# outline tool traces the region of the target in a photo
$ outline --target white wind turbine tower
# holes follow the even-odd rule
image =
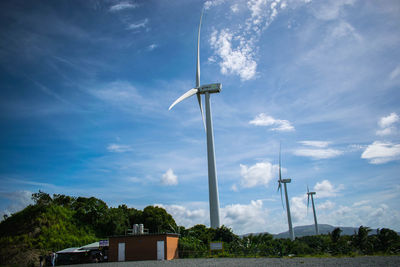
[[[309,200],[311,196],[311,198],[313,211],[315,226],[316,235],[319,235],[319,231],[318,226],[316,213],[315,208],[313,197],[316,193],[317,192],[310,192],[308,186],[307,187],[307,193],[308,197],[307,202],[307,210],[309,206]]]
[[[204,126],[206,130],[207,140],[208,173],[209,193],[210,217],[210,224],[213,229],[220,227],[219,208],[219,200],[215,158],[214,145],[214,141],[212,123],[210,100],[210,94],[220,92],[222,87],[220,83],[200,85],[200,34],[203,12],[202,10],[198,31],[197,50],[196,82],[196,86],[188,91],[176,100],[169,108],[170,111],[177,103],[196,94],[202,117]],[[205,94],[205,106],[206,118],[204,123],[204,118],[200,95]]]
[[[290,239],[293,240],[295,239],[293,230],[291,217],[289,203],[286,184],[291,182],[291,179],[282,179],[281,176],[281,150],[280,148],[279,155],[279,170],[278,191],[280,191],[281,195],[281,202],[282,200],[282,182],[284,185],[285,196],[287,212],[289,231]],[[283,201],[282,204],[283,206]]]

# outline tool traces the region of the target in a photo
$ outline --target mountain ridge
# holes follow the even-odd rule
[[[319,234],[328,234],[332,232],[335,228],[339,228],[342,230],[341,235],[352,235],[358,232],[359,227],[339,226],[334,226],[327,224],[318,224],[319,230]],[[315,226],[316,225],[313,224],[309,225],[295,226],[293,230],[294,230],[295,237],[301,237],[306,236],[315,235]],[[281,238],[289,238],[289,233],[290,232],[287,231],[276,234],[271,234],[274,238],[278,239]],[[240,236],[243,236],[241,237],[252,235],[270,234],[271,233],[265,232],[260,232],[258,233],[248,233]],[[372,235],[377,233],[377,229],[376,228],[372,228],[368,235]]]

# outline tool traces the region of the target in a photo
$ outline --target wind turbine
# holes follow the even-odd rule
[[[196,86],[185,93],[176,100],[169,108],[170,111],[177,103],[196,94],[207,137],[207,146],[208,168],[209,197],[210,213],[210,222],[211,228],[220,228],[219,207],[219,199],[217,178],[214,146],[214,142],[212,122],[210,99],[210,94],[220,92],[222,87],[221,83],[208,84],[204,85],[200,85],[200,32],[203,14],[202,10],[198,31],[197,50],[196,82]],[[205,108],[206,118],[204,123],[203,109],[201,102],[201,95],[205,95]]]
[[[316,193],[317,192],[310,192],[308,186],[307,187],[307,193],[308,197],[307,202],[307,211],[309,206],[309,200],[311,196],[311,199],[313,211],[315,226],[316,235],[319,235],[319,232],[317,220],[315,208],[313,197]]]
[[[282,179],[281,176],[281,150],[280,148],[279,155],[279,174],[278,187],[278,191],[280,191],[282,204],[283,206],[282,195],[282,182],[284,185],[285,196],[287,212],[289,230],[289,234],[292,241],[295,239],[294,236],[294,232],[293,230],[291,217],[289,204],[287,190],[287,186],[286,184],[291,182],[291,179]]]

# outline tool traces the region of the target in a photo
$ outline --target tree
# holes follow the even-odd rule
[[[74,203],[75,199],[74,197],[68,196],[61,194],[53,194],[53,202],[54,204],[66,207],[70,207]]]
[[[355,237],[355,242],[357,246],[362,252],[366,254],[370,252],[371,252],[372,249],[371,242],[369,242],[368,237],[369,232],[371,232],[371,229],[368,227],[360,226],[357,234]]]
[[[380,229],[382,230],[377,229],[377,238],[379,242],[379,250],[386,253],[395,253],[399,251],[400,249],[400,238],[398,234],[394,231],[390,229],[384,228]]]
[[[340,235],[342,231],[340,228],[335,228],[330,235],[331,239],[331,240],[333,243],[337,243],[339,241],[340,237]]]
[[[222,241],[228,243],[229,243],[238,238],[239,238],[238,236],[233,233],[231,228],[225,227],[227,226],[222,225],[222,226],[216,229],[215,228],[214,240]]]
[[[171,226],[176,227],[176,225],[175,221],[171,215],[167,213],[165,209],[160,207],[151,206],[147,206],[143,211],[142,215],[143,217],[143,221],[145,228],[148,228],[150,233],[161,233],[171,231]]]
[[[39,191],[38,193],[33,193],[31,197],[35,204],[40,205],[48,205],[52,203],[52,199],[49,194],[45,193],[40,190]]]

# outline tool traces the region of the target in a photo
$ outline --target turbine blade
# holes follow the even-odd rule
[[[309,202],[310,194],[308,194],[307,203],[307,213],[308,215],[309,206]]]
[[[207,131],[206,126],[204,115],[201,101],[201,96],[198,92],[197,95],[197,97],[201,113],[203,123],[205,131]]]
[[[281,145],[280,143],[279,157],[279,180],[281,180]]]
[[[199,26],[198,31],[197,49],[197,57],[196,74],[196,87],[199,88],[200,86],[200,32],[201,28],[202,20],[204,9],[203,9],[201,14]]]
[[[309,188],[307,184],[307,193],[309,193]]]
[[[176,104],[177,104],[187,98],[197,93],[198,89],[196,88],[192,88],[194,89],[191,89],[178,98],[169,108],[170,111]]]

